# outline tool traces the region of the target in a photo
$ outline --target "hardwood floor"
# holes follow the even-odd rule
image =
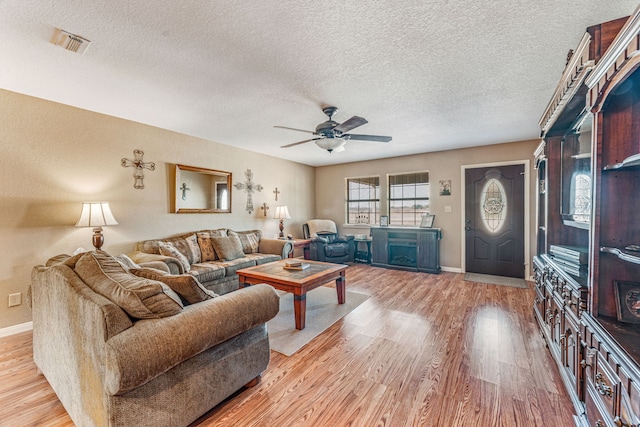
[[[435,275],[382,269],[358,264],[347,269],[347,289],[368,294],[372,297],[290,358],[272,351],[270,365],[257,386],[237,393],[202,417],[193,426],[526,426],[571,426],[573,408],[560,381],[558,372],[538,331],[532,312],[533,290],[465,282],[462,274],[446,273]],[[69,426],[73,425],[43,377],[37,374],[31,355],[31,332],[0,339],[0,426]]]

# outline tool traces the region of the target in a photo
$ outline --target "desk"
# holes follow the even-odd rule
[[[359,239],[354,239],[355,245],[355,255],[354,262],[358,263],[362,263],[371,264],[371,250],[372,238]],[[359,250],[360,243],[366,243],[366,251]]]

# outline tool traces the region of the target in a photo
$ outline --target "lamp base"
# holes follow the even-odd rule
[[[279,228],[280,232],[279,234],[279,238],[284,238],[284,234],[283,229],[284,231],[284,226],[283,219],[280,219],[279,224]]]
[[[102,234],[102,229],[101,227],[97,227],[93,229],[93,231],[92,242],[96,250],[100,250],[104,243],[104,237]]]

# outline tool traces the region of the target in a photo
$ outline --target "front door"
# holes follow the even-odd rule
[[[524,256],[524,164],[516,165],[465,169],[465,219],[466,271],[484,274],[523,278],[525,273]]]

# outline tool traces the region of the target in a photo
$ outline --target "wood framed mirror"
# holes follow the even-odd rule
[[[175,203],[175,213],[231,213],[232,172],[228,172],[184,165],[176,164],[173,190]]]

